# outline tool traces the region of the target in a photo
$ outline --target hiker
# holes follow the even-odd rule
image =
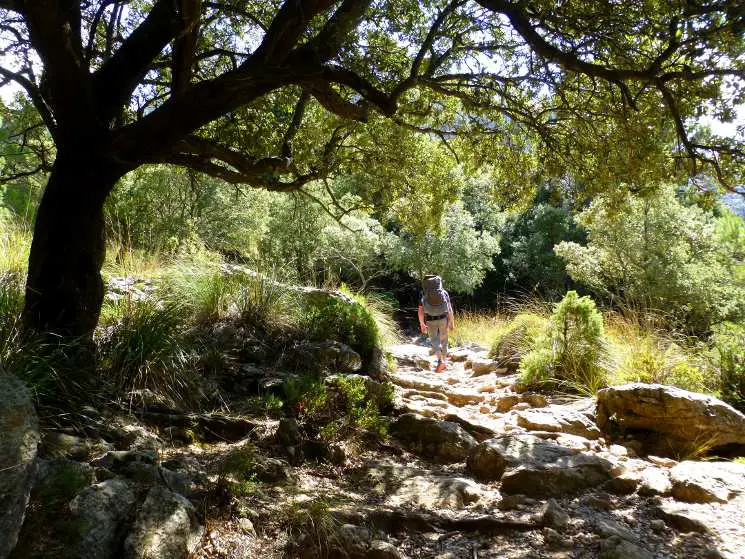
[[[434,275],[426,275],[422,283],[422,294],[418,310],[421,333],[429,332],[431,351],[437,358],[437,365],[435,370],[439,372],[443,371],[447,365],[448,339],[448,331],[454,329],[454,321],[453,312],[448,292],[444,290],[441,277]]]

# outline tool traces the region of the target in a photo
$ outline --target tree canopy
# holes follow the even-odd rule
[[[699,132],[694,119],[707,115],[731,121],[745,94],[745,7],[723,0],[662,2],[652,0],[628,4],[587,0],[561,4],[539,0],[458,0],[446,1],[294,0],[261,2],[190,0],[118,1],[0,0],[0,80],[20,84],[39,116],[16,134],[21,139],[40,127],[46,127],[57,151],[54,163],[38,162],[52,172],[39,211],[30,259],[25,318],[32,328],[91,332],[103,293],[97,276],[102,260],[103,202],[121,176],[146,163],[171,163],[233,183],[286,192],[338,172],[374,172],[380,150],[416,161],[406,150],[417,143],[398,136],[393,129],[435,137],[456,160],[474,169],[486,162],[493,166],[503,195],[532,189],[542,176],[573,172],[596,190],[623,183],[637,189],[683,172],[716,175],[725,186],[742,179],[743,141]],[[412,187],[406,176],[370,182],[371,200],[396,200],[398,190]]]

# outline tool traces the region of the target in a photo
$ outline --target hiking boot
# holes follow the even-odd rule
[[[437,373],[444,371],[446,367],[446,363],[441,361],[439,361],[437,366],[435,370]]]

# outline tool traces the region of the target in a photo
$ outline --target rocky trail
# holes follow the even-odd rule
[[[674,460],[675,443],[702,436],[712,447],[745,443],[745,416],[713,399],[669,388],[643,385],[613,390],[596,398],[569,398],[517,391],[517,375],[489,359],[482,347],[454,348],[449,369],[436,374],[427,347],[414,340],[391,348],[397,367],[386,375],[395,388],[395,405],[386,439],[356,439],[324,446],[305,439],[295,420],[245,417],[230,414],[183,414],[149,405],[126,415],[90,409],[91,426],[85,435],[43,429],[38,457],[30,449],[32,427],[11,415],[3,429],[21,433],[25,446],[11,480],[0,473],[0,491],[9,502],[21,502],[19,490],[33,486],[18,542],[10,557],[165,558],[246,558],[303,557],[472,559],[477,558],[713,558],[744,559],[745,551],[745,464],[726,461]],[[648,418],[656,428],[607,435],[613,421],[629,426],[658,410],[661,416]],[[237,459],[252,474],[236,485],[224,467]],[[18,532],[18,518],[3,518],[0,533]],[[26,404],[17,399],[12,409],[22,410]],[[267,371],[265,385],[275,381]]]

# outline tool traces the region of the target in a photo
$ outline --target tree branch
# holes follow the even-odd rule
[[[311,52],[316,62],[325,62],[336,54],[350,33],[358,26],[359,22],[371,3],[371,0],[345,0],[313,40],[300,49]]]
[[[38,88],[35,84],[19,73],[13,72],[4,68],[0,67],[0,75],[4,76],[8,79],[14,81],[23,87],[37,110],[53,138],[55,138],[57,130],[57,125],[50,108],[41,94]]]
[[[310,22],[315,16],[326,10],[333,4],[333,0],[285,0],[270,25],[261,44],[254,53],[244,64],[252,66],[277,65],[283,63],[297,43]]]
[[[309,93],[303,90],[296,104],[293,114],[292,120],[284,135],[281,153],[283,157],[291,158],[292,154],[291,144],[302,122],[307,104],[310,97]]]
[[[187,88],[191,79],[200,25],[201,5],[201,0],[179,0],[181,13],[182,31],[174,41],[172,60],[172,90],[175,95],[183,94]]]
[[[125,41],[109,60],[94,74],[94,87],[98,116],[104,122],[110,121],[126,103],[137,85],[146,73],[150,64],[163,49],[181,30],[181,21],[173,7],[173,0],[158,0],[145,19]]]

